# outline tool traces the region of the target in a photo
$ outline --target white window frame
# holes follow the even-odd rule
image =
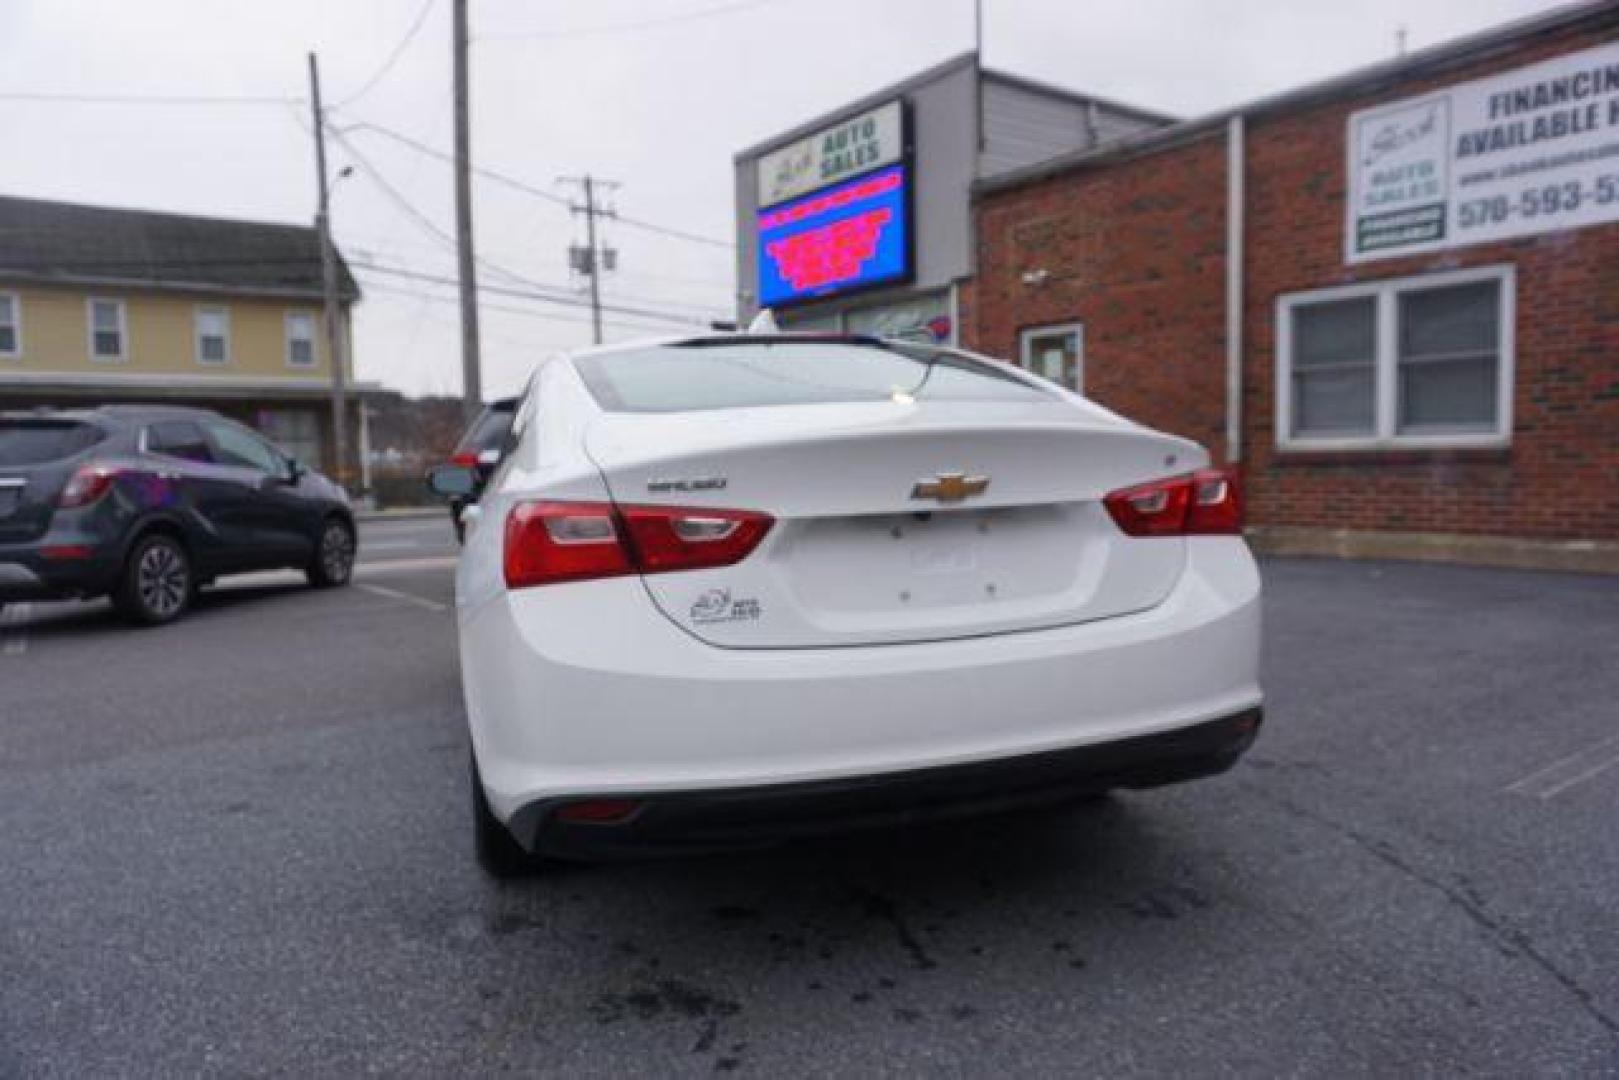
[[[1063,387],[1077,393],[1084,393],[1086,359],[1085,346],[1085,323],[1081,321],[1065,322],[1024,328],[1019,331],[1018,348],[1018,364],[1027,373],[1038,375],[1030,366],[1029,348],[1033,337],[1069,333],[1075,334],[1078,340],[1076,375],[1076,385]]]
[[[312,311],[304,310],[289,310],[284,313],[284,359],[288,367],[300,370],[312,370],[318,368],[320,357],[318,347],[319,328],[317,315]],[[309,336],[311,360],[307,363],[295,361],[292,354],[293,332],[294,322],[300,319],[307,320],[310,329]]]
[[[228,305],[195,305],[194,312],[194,355],[197,363],[209,367],[218,367],[230,364],[232,360],[232,341],[231,314]],[[203,318],[205,314],[218,314],[223,320],[222,336],[224,345],[223,358],[219,360],[210,360],[203,356]]]
[[[87,346],[90,360],[96,363],[119,363],[129,360],[130,348],[128,322],[127,301],[116,298],[91,296],[86,299]],[[120,348],[117,354],[100,354],[96,348],[96,335],[95,310],[97,304],[112,304],[117,312],[117,330]]]
[[[13,331],[14,347],[10,349],[0,349],[0,358],[9,359],[18,359],[23,355],[24,341],[22,298],[19,293],[8,291],[0,291],[0,298],[8,299],[11,312],[11,320],[9,324]]]
[[[1403,277],[1288,294],[1278,297],[1276,304],[1275,409],[1275,434],[1278,451],[1356,450],[1463,447],[1507,447],[1511,443],[1513,391],[1515,383],[1515,267],[1509,264]],[[1492,431],[1415,434],[1398,434],[1398,299],[1401,293],[1483,282],[1499,282],[1498,335],[1499,349],[1495,425]],[[1293,308],[1318,303],[1366,298],[1375,298],[1373,432],[1365,435],[1294,436],[1292,429],[1292,364]]]

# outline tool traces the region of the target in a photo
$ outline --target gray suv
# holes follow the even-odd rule
[[[198,588],[225,574],[287,567],[305,570],[313,586],[337,586],[349,581],[357,547],[351,505],[341,488],[290,458],[249,429],[207,410],[156,406],[111,406],[83,410],[0,412],[0,606],[9,601],[110,597],[118,609],[135,623],[160,625],[185,613]]]

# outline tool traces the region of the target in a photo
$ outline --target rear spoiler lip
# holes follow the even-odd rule
[[[814,332],[781,332],[764,334],[756,333],[733,333],[722,335],[707,335],[662,343],[665,347],[686,348],[711,348],[741,345],[767,345],[838,344],[883,347],[888,343],[883,339],[869,335]]]

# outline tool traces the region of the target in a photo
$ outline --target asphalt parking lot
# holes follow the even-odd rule
[[[0,1075],[469,1073],[509,1070],[587,1075],[832,1074],[1619,1074],[1619,579],[1414,565],[1277,560],[1266,563],[1268,728],[1246,763],[1219,779],[1064,810],[703,860],[580,868],[506,887],[483,881],[471,856],[445,520],[367,524],[356,586],[322,593],[273,575],[219,588],[184,622],[152,632],[124,628],[102,604],[7,609],[0,649]]]

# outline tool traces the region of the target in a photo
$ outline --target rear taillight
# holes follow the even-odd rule
[[[1239,534],[1242,528],[1240,498],[1234,472],[1212,468],[1121,489],[1106,496],[1103,501],[1110,515],[1122,531],[1131,536],[1144,537],[1222,534]]]
[[[70,479],[58,497],[57,504],[59,508],[68,509],[88,506],[102,498],[110,489],[118,474],[118,470],[109,466],[87,465],[79,468]]]
[[[645,574],[726,566],[740,561],[753,551],[774,522],[768,515],[745,511],[649,506],[614,507],[611,503],[536,501],[516,504],[507,517],[504,536],[504,570],[507,587],[517,588],[638,573]]]
[[[463,467],[475,467],[478,463],[478,453],[472,449],[453,453],[450,459],[450,464]]]

